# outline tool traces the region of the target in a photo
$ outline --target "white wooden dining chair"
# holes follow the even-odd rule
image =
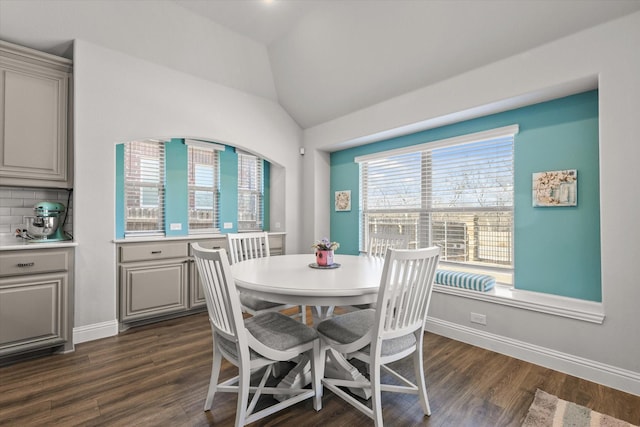
[[[391,248],[396,249],[408,249],[408,237],[404,235],[399,235],[395,234],[391,235],[383,234],[373,234],[370,238],[367,250],[367,256],[384,258],[387,250]],[[346,307],[344,308],[349,311],[365,309],[374,307],[374,304],[360,304]]]
[[[210,382],[204,406],[205,411],[211,411],[215,392],[238,392],[235,426],[244,426],[308,398],[313,398],[314,410],[321,410],[321,388],[319,366],[319,343],[317,331],[279,312],[264,312],[243,320],[237,288],[233,279],[225,249],[206,249],[196,244],[192,244],[193,253],[203,287],[213,338],[213,358]],[[275,364],[293,359],[305,354],[311,362],[312,382],[311,389],[266,387],[266,382]],[[223,357],[239,368],[239,375],[218,385],[218,378]],[[288,396],[285,400],[254,412],[260,396],[265,394]],[[250,385],[251,374],[257,370],[266,367],[258,386]],[[249,396],[252,392],[253,396],[249,403]]]
[[[374,420],[376,427],[383,426],[381,399],[381,391],[417,394],[424,414],[431,415],[426,389],[423,366],[423,329],[431,296],[434,278],[441,250],[436,247],[412,250],[387,249],[378,297],[375,309],[367,309],[351,312],[322,321],[317,328],[321,338],[321,361],[325,358],[326,351],[330,348],[351,358],[359,359],[369,365],[370,382],[341,380],[326,378],[322,380],[323,385]],[[387,364],[404,358],[413,354],[414,373],[416,378],[414,383],[388,367]],[[370,408],[340,387],[371,389],[372,398]],[[381,384],[381,374],[382,369],[401,381],[404,385]]]
[[[367,253],[369,256],[384,257],[388,248],[397,249],[408,249],[408,237],[404,235],[399,235],[373,234],[370,239]]]
[[[269,241],[267,232],[252,232],[248,233],[228,233],[227,238],[229,249],[229,257],[232,264],[250,259],[266,257],[270,256],[270,252]],[[264,300],[256,297],[246,292],[240,292],[240,302],[245,312],[254,315],[262,312],[273,311],[279,311],[295,307],[297,306],[282,304]],[[296,316],[300,318],[302,322],[306,324],[306,306],[298,306],[299,312]]]

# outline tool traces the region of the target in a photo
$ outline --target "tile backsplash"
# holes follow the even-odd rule
[[[33,206],[40,201],[55,201],[63,204],[67,209],[67,217],[64,229],[67,233],[72,234],[72,219],[73,215],[72,208],[73,206],[69,191],[64,189],[55,189],[11,187],[6,187],[0,186],[0,233],[15,233],[15,229],[24,229],[26,223],[24,216],[34,216]],[[71,206],[67,206],[68,200]]]

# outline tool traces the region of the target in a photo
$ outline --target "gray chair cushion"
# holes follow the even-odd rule
[[[317,328],[319,333],[339,343],[344,344],[352,343],[364,335],[372,329],[376,313],[375,309],[366,309],[348,313],[325,320],[320,323]],[[381,353],[384,356],[395,354],[416,344],[415,336],[412,334],[383,341]],[[365,353],[369,353],[370,349],[369,345],[358,351]]]
[[[337,342],[343,344],[352,343],[372,329],[375,316],[375,309],[363,309],[365,310],[354,311],[325,320],[319,323],[317,328],[318,332]]]
[[[240,292],[239,296],[241,304],[242,305],[250,309],[255,311],[259,311],[276,307],[283,305],[281,304],[268,301],[261,299],[246,293]]]
[[[267,312],[261,313],[245,320],[245,326],[248,332],[259,341],[265,345],[279,351],[284,351],[292,348],[312,341],[318,337],[317,331],[279,312]],[[235,343],[216,334],[218,345],[237,359],[237,353]],[[262,357],[251,349],[251,359]]]
[[[317,331],[279,312],[268,312],[259,314],[246,320],[245,325],[247,329],[257,340],[266,345],[277,350],[284,351],[296,346],[310,342],[318,337]]]

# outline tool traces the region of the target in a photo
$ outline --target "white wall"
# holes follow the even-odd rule
[[[640,12],[602,25],[507,59],[359,111],[304,131],[305,163],[313,161],[312,157],[338,148],[353,140],[375,137],[375,133],[423,122],[425,126],[453,113],[469,111],[481,106],[492,105],[499,111],[502,101],[522,98],[526,95],[554,92],[559,96],[575,89],[576,84],[597,76],[599,82],[600,110],[600,183],[603,305],[606,317],[603,325],[599,325],[443,294],[434,294],[430,312],[432,330],[507,353],[625,390],[640,394],[640,333],[637,316],[640,291],[638,263],[640,235],[640,205],[635,174],[640,153],[638,117],[640,105]],[[469,321],[470,311],[487,314],[487,327],[472,325]],[[313,196],[315,206],[331,206],[328,193],[317,192]],[[306,229],[323,228],[328,235],[328,223],[306,212],[305,219],[315,218],[316,224],[310,224]],[[305,192],[314,187],[306,182]],[[316,171],[316,177],[323,177],[323,171]]]
[[[107,322],[116,323],[116,266],[114,238],[115,216],[114,192],[115,174],[115,144],[137,138],[154,137],[191,137],[208,139],[237,146],[260,154],[274,163],[275,175],[272,191],[272,205],[278,206],[271,215],[272,224],[279,221],[287,232],[287,249],[292,252],[298,251],[300,176],[300,158],[298,149],[302,132],[280,106],[268,100],[251,95],[80,40],[76,40],[74,59],[75,103],[75,174],[74,197],[74,236],[77,241],[75,286],[76,292],[75,327],[80,329]]]

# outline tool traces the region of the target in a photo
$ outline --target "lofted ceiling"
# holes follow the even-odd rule
[[[203,0],[0,0],[0,39],[67,57],[73,54],[73,40],[85,40],[204,79],[279,103],[304,130],[514,55],[526,55],[526,51],[596,25],[640,11],[640,0]]]
[[[417,89],[533,48],[593,26],[640,10],[640,1],[634,0],[361,0],[350,1],[328,0],[243,0],[173,0],[179,5],[266,46],[273,76],[278,101],[302,128],[308,128]]]

